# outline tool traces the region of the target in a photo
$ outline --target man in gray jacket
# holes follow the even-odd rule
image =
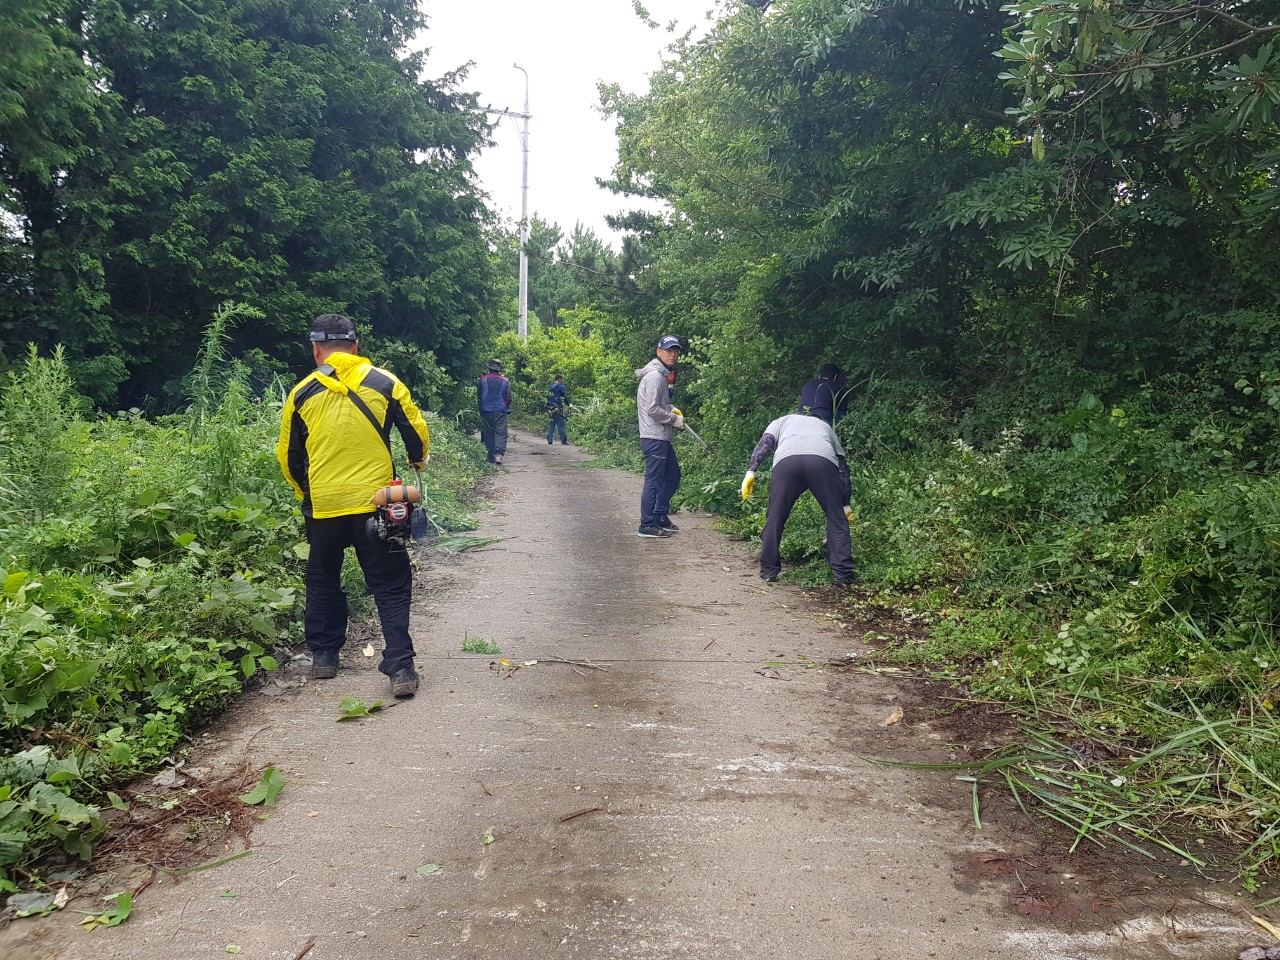
[[[672,442],[674,430],[685,428],[683,416],[671,401],[676,369],[682,349],[678,338],[667,334],[657,343],[656,358],[634,372],[638,379],[637,404],[640,444],[645,460],[645,471],[641,502],[641,515],[638,536],[656,538],[671,536],[678,529],[668,516],[671,498],[679,487],[681,472]]]
[[[761,537],[760,576],[767,581],[776,581],[781,571],[780,544],[784,526],[797,500],[807,491],[812,493],[825,513],[827,533],[826,546],[828,564],[837,585],[846,586],[857,582],[852,557],[849,524],[853,513],[850,506],[851,486],[845,451],[833,429],[815,412],[808,415],[796,414],[781,417],[768,425],[753,452],[741,488],[742,500],[748,499],[753,492],[757,470],[769,453],[774,454],[765,527]]]

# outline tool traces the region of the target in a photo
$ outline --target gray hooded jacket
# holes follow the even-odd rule
[[[667,378],[670,370],[656,357],[644,367],[634,370],[639,382],[637,392],[637,404],[639,435],[641,439],[648,439],[672,441],[676,417],[669,395]]]

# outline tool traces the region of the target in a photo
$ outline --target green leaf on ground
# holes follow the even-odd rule
[[[422,865],[417,868],[417,874],[424,876],[430,876],[441,872],[441,868],[439,865],[432,863]]]
[[[125,892],[121,892],[102,898],[107,901],[116,901],[114,906],[100,913],[87,915],[81,922],[88,933],[100,926],[112,927],[119,925],[129,918],[132,908],[132,894]]]
[[[256,787],[248,793],[240,796],[241,801],[249,805],[273,805],[276,801],[286,782],[282,774],[273,767],[268,767],[264,772],[260,781]]]
[[[362,699],[354,697],[344,697],[340,702],[339,707],[341,714],[338,718],[339,722],[372,715],[385,706],[384,701],[379,700],[370,705],[366,705]]]

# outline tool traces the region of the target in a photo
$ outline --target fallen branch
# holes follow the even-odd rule
[[[603,809],[599,807],[593,807],[580,810],[562,817],[558,819],[558,822],[563,823],[584,815],[595,812],[598,812]]]
[[[608,666],[597,664],[587,661],[579,661],[569,660],[557,657],[539,658],[539,663],[559,663],[577,667],[582,667],[590,669],[605,671],[609,670]]]

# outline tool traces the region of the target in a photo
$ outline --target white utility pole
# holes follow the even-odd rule
[[[529,126],[530,115],[529,102],[529,80],[527,70],[514,63],[513,68],[520,70],[525,76],[525,95],[523,115],[523,133],[521,139],[523,156],[522,173],[522,202],[519,262],[519,311],[518,334],[522,340],[527,338],[528,327],[527,316],[528,290],[528,274],[527,247],[529,236],[528,203]]]
[[[517,128],[520,135],[523,155],[522,176],[522,206],[520,227],[519,274],[519,309],[518,334],[521,339],[527,339],[528,263],[526,250],[529,238],[528,197],[529,125],[531,115],[529,109],[529,79],[527,71],[516,63],[512,65],[525,75],[525,96],[523,112],[490,108],[486,109],[487,113],[523,120],[523,131]]]

